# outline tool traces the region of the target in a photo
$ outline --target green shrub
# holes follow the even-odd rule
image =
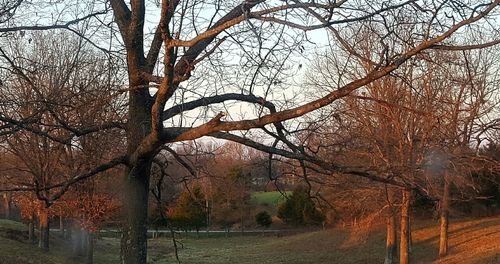
[[[307,189],[305,186],[298,186],[293,192],[287,201],[279,205],[278,210],[278,217],[287,223],[295,224],[300,225],[316,225],[321,224],[324,220],[324,216],[316,207],[314,202],[311,198]]]
[[[270,214],[266,211],[262,211],[255,215],[255,217],[256,223],[261,226],[267,228],[272,224],[272,219]]]

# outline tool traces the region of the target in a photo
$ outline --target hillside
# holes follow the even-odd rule
[[[328,230],[281,237],[268,237],[252,236],[223,238],[181,239],[184,248],[179,251],[182,263],[300,263],[383,263],[384,234],[382,230],[373,232],[366,240],[361,241],[355,240],[348,230]],[[412,258],[414,263],[438,263],[442,264],[463,263],[489,264],[500,263],[500,217],[493,217],[452,223],[450,233],[450,255],[441,261],[436,261],[437,251],[437,228],[430,222],[418,222],[413,235],[414,241]],[[52,253],[45,253],[40,251],[33,246],[10,238],[0,237],[0,263],[41,263],[51,263],[55,264],[70,263],[81,263],[82,259],[69,257],[65,250],[64,246],[56,242]],[[164,238],[149,241],[150,252],[149,263],[174,263],[171,241]],[[95,263],[118,263],[119,240],[114,238],[104,238],[97,242],[96,256]],[[5,230],[13,226],[20,227],[9,222],[1,221],[0,226],[0,235],[5,236]]]

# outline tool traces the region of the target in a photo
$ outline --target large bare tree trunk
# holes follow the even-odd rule
[[[48,210],[47,208],[43,208],[40,213],[39,220],[40,235],[39,236],[39,248],[40,248],[47,251],[49,250],[49,219]]]
[[[387,224],[386,222],[387,227],[386,240],[386,254],[384,264],[393,264],[397,251],[396,236],[397,238],[396,225],[396,216],[393,208],[390,208],[390,211],[388,216],[387,217]]]
[[[148,200],[149,181],[151,161],[144,161],[143,163],[135,166],[130,172],[125,183],[126,187],[125,208],[127,217],[122,236],[121,251],[122,249],[122,262],[125,264],[145,264],[147,257],[147,222]]]
[[[153,102],[148,89],[136,89],[136,87],[148,86],[148,82],[143,80],[140,73],[145,70],[149,69],[144,54],[142,23],[129,37],[133,39],[127,48],[127,59],[129,83],[132,92],[129,93],[127,139],[127,153],[129,160],[128,168],[126,172],[125,183],[125,207],[126,219],[122,234],[121,247],[122,264],[146,264],[147,256],[147,219],[150,173],[151,164],[156,146],[147,143],[158,141],[158,138],[150,137],[146,143],[145,138],[151,131],[151,106]],[[145,3],[140,1],[134,1],[136,6],[139,8]],[[141,10],[140,15],[144,15]]]
[[[401,211],[401,222],[400,237],[401,235],[400,242],[400,264],[409,264],[410,242],[410,217],[409,213],[410,209],[411,189],[404,189],[403,192]]]
[[[444,179],[443,192],[440,207],[440,231],[439,252],[439,256],[442,257],[446,256],[448,251],[448,238],[449,216],[449,183],[448,174],[446,171],[444,175]]]

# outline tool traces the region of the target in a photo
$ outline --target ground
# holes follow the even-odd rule
[[[375,230],[368,236],[358,233],[354,234],[346,229],[333,229],[292,235],[276,236],[241,236],[209,238],[180,238],[183,247],[179,251],[179,256],[182,263],[204,263],[208,264],[225,263],[274,263],[383,263],[384,241],[383,229]],[[500,217],[493,217],[474,220],[456,220],[452,221],[450,232],[450,256],[440,261],[436,261],[437,253],[438,231],[436,222],[417,222],[413,236],[414,240],[412,258],[412,263],[437,263],[441,264],[462,263],[500,263]],[[58,240],[54,234],[54,242],[50,253],[43,252],[25,242],[12,239],[12,234],[7,235],[6,230],[24,231],[24,225],[9,221],[0,221],[0,264],[43,263],[51,264],[74,263],[81,263],[83,259],[73,258],[65,251],[64,243]],[[171,241],[167,238],[149,239],[149,263],[175,263]],[[97,241],[95,263],[119,263],[119,239],[107,237]]]

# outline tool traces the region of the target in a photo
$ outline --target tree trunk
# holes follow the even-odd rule
[[[94,245],[94,235],[92,232],[88,232],[86,238],[87,239],[86,244],[86,252],[85,263],[88,264],[93,264]]]
[[[393,208],[390,208],[390,212],[387,218],[387,224],[386,222],[387,227],[386,242],[386,254],[384,264],[393,264],[397,251],[396,239],[397,235],[396,228],[396,216],[393,210]]]
[[[410,236],[410,222],[409,224],[410,217],[409,213],[410,207],[411,191],[408,189],[404,189],[403,192],[401,212],[401,222],[400,237],[401,235],[400,242],[400,264],[409,264],[409,258]]]
[[[35,232],[34,223],[34,219],[32,218],[28,224],[28,239],[29,243],[35,244]]]
[[[4,214],[5,219],[10,219],[11,215],[11,198],[9,193],[5,193],[3,194],[4,208],[5,211]]]
[[[442,257],[446,256],[448,251],[448,237],[449,215],[449,183],[447,175],[447,172],[445,172],[444,179],[443,193],[441,201],[440,210],[440,229],[439,252],[439,256]]]
[[[147,221],[150,170],[153,156],[155,151],[155,144],[159,135],[145,139],[147,135],[151,132],[151,107],[153,100],[149,93],[149,89],[134,89],[137,87],[148,85],[148,81],[143,80],[139,73],[143,71],[148,67],[144,57],[143,42],[143,35],[134,33],[137,35],[130,36],[133,44],[127,48],[127,61],[129,81],[129,86],[132,90],[129,94],[128,106],[127,147],[127,155],[130,160],[126,174],[124,187],[125,195],[125,206],[126,219],[122,234],[121,245],[121,255],[123,264],[146,264],[147,258]]]
[[[61,238],[64,238],[64,225],[63,218],[60,214],[59,219],[59,229],[61,234]]]
[[[147,259],[147,222],[148,200],[148,196],[151,161],[142,161],[141,164],[134,166],[128,175],[125,183],[126,193],[125,209],[127,214],[126,221],[122,235],[121,248],[122,252],[122,260],[124,264],[145,264]]]
[[[43,208],[40,213],[39,220],[40,229],[39,242],[39,248],[44,249],[42,250],[48,251],[49,249],[49,223],[48,210],[47,208]]]

